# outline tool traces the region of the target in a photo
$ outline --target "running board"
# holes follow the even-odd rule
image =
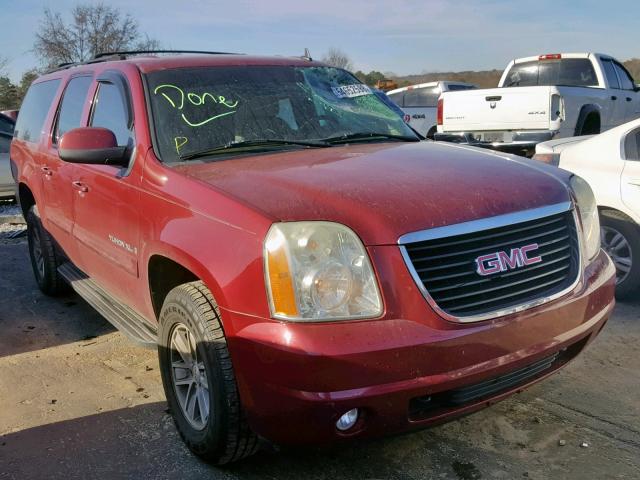
[[[58,267],[58,272],[82,298],[119,330],[133,341],[147,348],[157,348],[157,329],[153,326],[139,314],[118,300],[103,289],[83,272],[70,262],[66,262]]]

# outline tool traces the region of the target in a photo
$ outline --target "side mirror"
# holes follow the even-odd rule
[[[62,160],[70,163],[111,165],[124,166],[128,166],[127,148],[118,146],[115,134],[109,129],[98,127],[81,127],[69,131],[64,134],[59,142],[58,150],[59,156]]]

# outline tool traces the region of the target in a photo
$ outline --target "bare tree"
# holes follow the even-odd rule
[[[332,47],[328,51],[322,58],[322,62],[334,67],[341,68],[348,70],[353,70],[353,64],[348,55],[344,52],[337,48]]]
[[[59,12],[55,12],[48,8],[44,8],[44,13],[34,44],[34,51],[45,67],[51,67],[61,63],[85,61],[102,52],[135,49],[152,49],[158,47],[158,42],[141,33],[137,21],[128,14],[122,12],[118,9],[102,3],[93,5],[89,4],[75,6],[72,10],[70,23],[66,23]]]

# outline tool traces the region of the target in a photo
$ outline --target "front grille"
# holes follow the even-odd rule
[[[416,281],[420,281],[427,293],[442,311],[454,317],[467,317],[480,316],[547,297],[566,289],[575,281],[579,272],[579,242],[572,210],[528,221],[452,236],[408,243],[404,247]],[[501,251],[509,255],[511,250],[536,243],[538,247],[532,255],[541,257],[541,262],[509,269],[482,277],[477,271],[476,259],[480,256]]]

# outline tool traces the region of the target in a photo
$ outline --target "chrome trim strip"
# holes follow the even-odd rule
[[[534,209],[447,226],[404,235],[398,240],[400,251],[409,272],[424,298],[438,315],[447,320],[460,323],[469,323],[493,319],[523,311],[549,302],[562,297],[576,288],[582,279],[584,269],[582,251],[582,233],[577,212],[570,202],[563,202],[551,206]],[[479,315],[463,316],[450,315],[439,307],[436,301],[431,297],[415,269],[406,249],[406,244],[427,240],[442,238],[480,231],[538,219],[564,212],[572,210],[575,226],[578,246],[577,273],[575,281],[568,287],[552,295],[517,305]]]
[[[470,233],[475,233],[484,230],[506,226],[517,223],[521,223],[565,212],[571,209],[572,205],[569,201],[552,205],[491,217],[466,222],[444,226],[406,234],[401,236],[398,240],[399,245],[460,235]]]

